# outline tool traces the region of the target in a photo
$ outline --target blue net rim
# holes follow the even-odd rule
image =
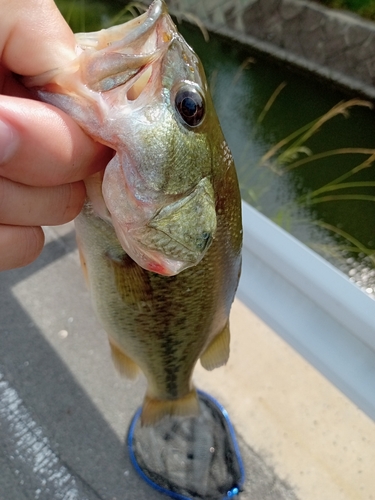
[[[245,478],[245,474],[244,467],[238,444],[233,426],[231,422],[227,411],[217,400],[207,393],[197,389],[198,396],[209,401],[219,410],[226,422],[235,452],[240,471],[240,478],[237,485],[227,492],[222,500],[233,498],[238,495],[242,490]],[[131,422],[128,433],[127,440],[127,446],[130,459],[134,468],[138,474],[146,483],[159,492],[177,500],[192,500],[191,498],[164,488],[153,481],[143,472],[136,459],[133,448],[134,431],[137,423],[140,418],[142,407],[140,407],[136,412]]]

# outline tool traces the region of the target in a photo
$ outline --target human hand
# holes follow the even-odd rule
[[[82,179],[104,168],[112,154],[110,150],[90,139],[71,118],[53,106],[31,100],[31,95],[19,82],[15,75],[32,76],[62,65],[75,57],[75,38],[52,0],[0,0],[0,12],[2,16],[0,23],[0,216],[0,271],[26,265],[33,261],[41,251],[45,242],[41,225],[57,225],[70,221],[80,212],[85,196],[85,188]]]

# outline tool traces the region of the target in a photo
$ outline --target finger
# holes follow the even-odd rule
[[[4,14],[1,22],[2,28],[0,34],[0,51],[2,63],[12,71],[25,76],[39,74],[64,64],[75,57],[75,40],[72,32],[52,0],[4,0],[0,0],[0,10]]]
[[[21,97],[30,99],[35,98],[30,91],[26,88],[13,73],[1,66],[0,67],[0,94],[4,95]]]
[[[31,100],[6,96],[0,96],[0,175],[14,181],[35,186],[45,186],[58,185],[83,179],[102,169],[107,165],[113,153],[110,149],[92,140],[82,130],[70,117],[60,110],[50,105]]]
[[[40,227],[27,227],[0,225],[0,253],[1,257],[0,262],[0,271],[2,271],[24,266],[35,260],[42,251],[44,243],[44,233]]]
[[[83,182],[72,183],[54,187],[32,187],[10,181],[8,179],[0,178],[0,224],[27,226],[58,225],[68,222],[77,216],[81,209],[85,198],[85,188]]]

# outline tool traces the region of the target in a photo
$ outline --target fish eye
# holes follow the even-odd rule
[[[190,127],[195,127],[199,125],[203,120],[205,113],[205,109],[204,100],[202,96],[195,87],[188,87],[184,86],[177,91],[175,98],[175,106],[178,113],[183,122]]]

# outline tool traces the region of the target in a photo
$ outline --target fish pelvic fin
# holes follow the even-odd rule
[[[162,400],[155,398],[148,394],[146,394],[143,404],[141,415],[141,422],[142,426],[153,426],[167,416],[183,416],[190,417],[199,415],[199,406],[198,397],[195,389],[192,389],[190,392],[181,398],[173,400]]]
[[[140,370],[138,366],[117,344],[114,340],[109,337],[109,342],[111,350],[111,356],[115,367],[119,374],[130,379],[136,379],[138,375]]]
[[[217,335],[213,339],[200,357],[201,364],[205,369],[210,371],[218,367],[222,366],[226,364],[229,358],[230,346],[230,336],[229,321],[228,321],[222,331]]]

